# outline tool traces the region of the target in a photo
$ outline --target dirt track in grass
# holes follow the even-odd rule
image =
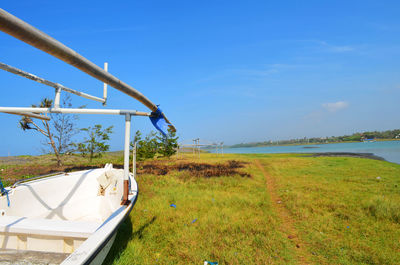
[[[298,264],[310,264],[310,255],[307,250],[305,242],[299,237],[298,232],[294,226],[294,222],[284,204],[284,203],[277,193],[277,186],[275,180],[272,176],[267,173],[264,167],[257,158],[255,161],[256,166],[259,168],[263,175],[266,183],[266,188],[271,198],[272,206],[277,214],[277,215],[281,220],[281,231],[286,234],[293,244],[297,258]]]

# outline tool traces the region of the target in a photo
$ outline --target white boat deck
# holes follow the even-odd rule
[[[5,216],[0,218],[0,233],[4,233],[34,235],[57,236],[63,237],[78,238],[87,238],[102,224],[99,222],[77,221],[56,220],[48,219],[39,219],[23,217],[9,216]]]

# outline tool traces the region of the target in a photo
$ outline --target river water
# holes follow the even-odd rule
[[[326,144],[306,145],[279,146],[257,147],[231,148],[224,148],[224,153],[311,153],[334,152],[343,152],[366,153],[372,153],[377,156],[381,157],[388,161],[400,164],[400,141],[380,141],[376,142],[367,142],[345,143]],[[215,150],[210,150],[210,152],[215,152]]]

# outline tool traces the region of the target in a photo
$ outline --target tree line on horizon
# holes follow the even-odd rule
[[[286,140],[272,141],[267,141],[250,143],[246,143],[236,144],[229,147],[233,148],[248,147],[271,146],[278,145],[303,144],[310,144],[308,143],[317,144],[327,143],[348,142],[355,142],[367,140],[369,139],[380,140],[400,139],[400,129],[393,129],[395,130],[377,131],[369,131],[360,133],[360,132],[355,133],[351,135],[336,136],[326,137],[315,137],[309,138],[305,137],[303,138]]]

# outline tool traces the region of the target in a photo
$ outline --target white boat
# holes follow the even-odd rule
[[[123,115],[125,120],[124,157],[124,169],[113,169],[111,163],[102,168],[70,173],[61,173],[50,176],[43,176],[19,182],[8,188],[1,190],[0,199],[0,264],[101,264],[112,246],[118,227],[134,206],[138,195],[138,186],[135,180],[135,158],[133,165],[133,173],[129,173],[129,153],[131,116],[148,116],[156,128],[165,134],[166,127],[176,130],[157,106],[137,90],[108,73],[106,65],[103,69],[51,37],[0,8],[0,30],[37,48],[79,69],[104,83],[103,98],[90,95],[44,79],[0,62],[0,69],[4,70],[46,85],[55,88],[54,106],[47,108],[17,107],[0,107],[0,112],[25,116],[48,121],[47,113],[62,113],[109,115]],[[134,110],[108,109],[77,109],[60,107],[61,90],[69,93],[106,104],[107,100],[107,84],[136,99],[152,111],[142,112]]]
[[[68,173],[63,173],[48,177],[17,183],[12,187],[7,189],[9,195],[0,197],[0,264],[101,264],[106,256],[114,241],[118,227],[129,214],[135,204],[138,194],[138,187],[132,173],[129,177],[129,204],[121,205],[123,190],[124,173],[122,169],[113,169],[110,163],[104,168]]]

